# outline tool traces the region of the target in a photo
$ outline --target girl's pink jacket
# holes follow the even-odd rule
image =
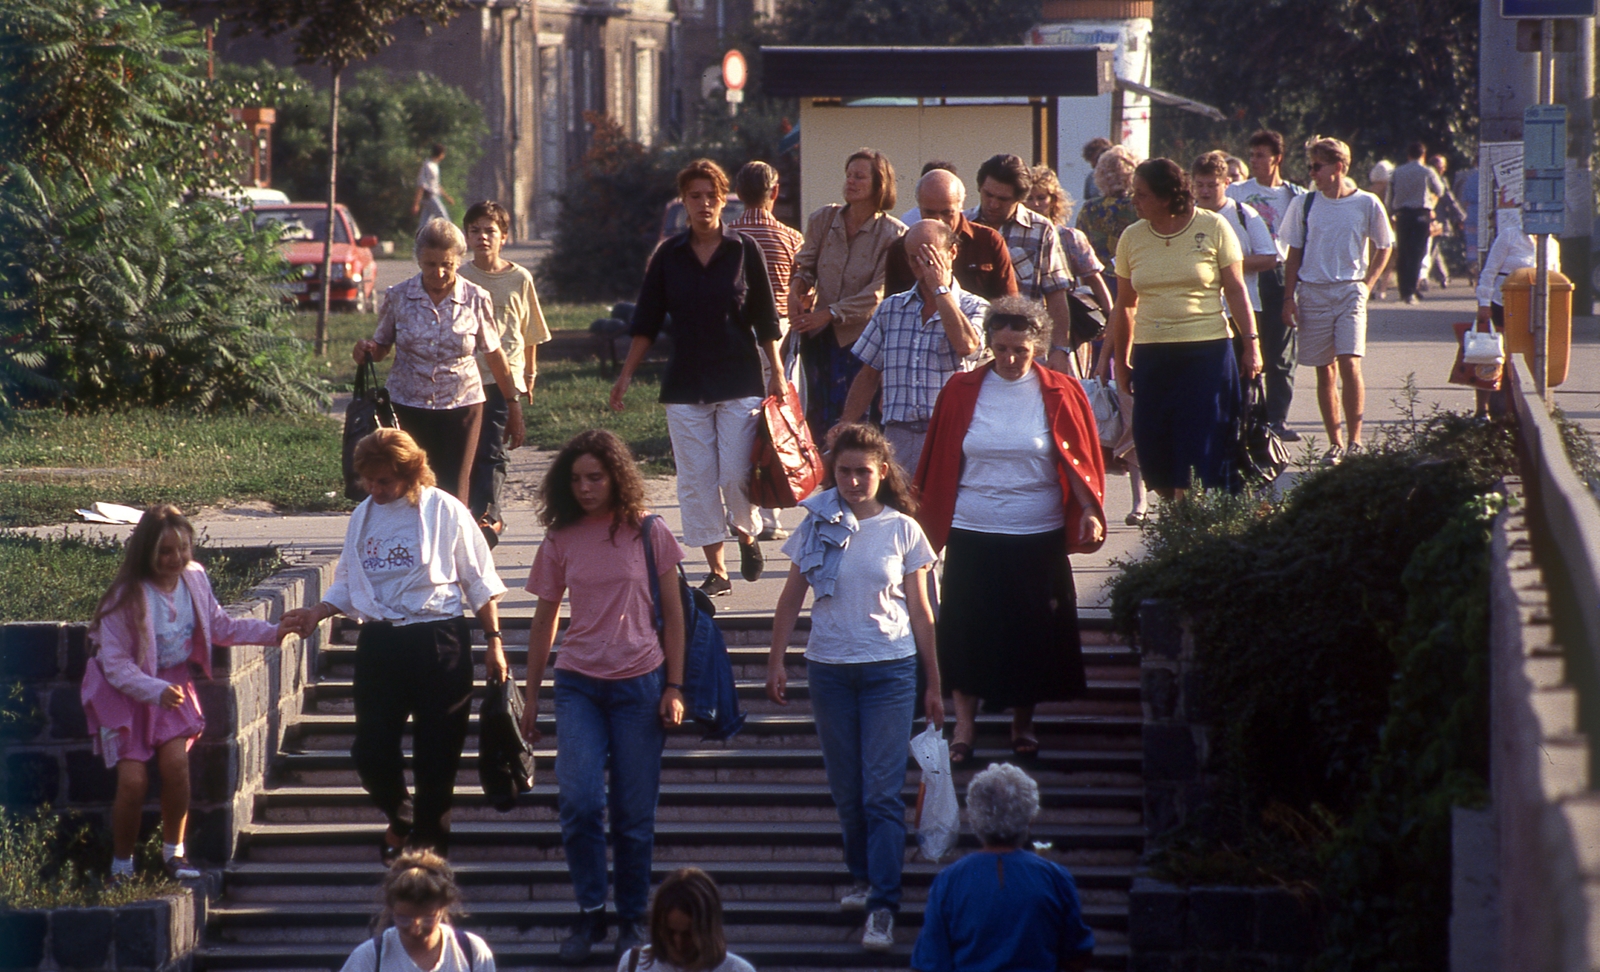
[[[130,731],[135,707],[156,704],[169,683],[157,677],[154,626],[147,610],[142,624],[136,628],[132,603],[103,618],[94,638],[99,648],[87,667],[80,693],[90,732],[98,742],[101,726]],[[181,576],[192,598],[197,624],[188,661],[199,665],[208,678],[211,673],[211,645],[277,644],[277,624],[253,619],[235,619],[226,614],[216,600],[203,567],[191,561]]]

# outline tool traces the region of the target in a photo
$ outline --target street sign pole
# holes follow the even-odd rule
[[[1540,232],[1536,238],[1536,278],[1532,304],[1534,356],[1534,376],[1536,393],[1542,398],[1547,398],[1549,280],[1547,259],[1550,236],[1547,232]],[[1553,99],[1554,43],[1555,24],[1546,19],[1541,24],[1541,48],[1539,56],[1539,105],[1549,105]],[[1554,160],[1564,165],[1564,138],[1560,159]],[[1525,151],[1525,166],[1531,167]]]

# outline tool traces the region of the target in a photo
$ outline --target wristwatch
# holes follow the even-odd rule
[[[941,285],[936,288],[936,295],[941,296],[947,295],[951,293],[951,289],[947,286]]]

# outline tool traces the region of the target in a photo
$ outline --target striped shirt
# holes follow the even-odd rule
[[[1056,226],[1045,217],[1030,210],[1026,206],[1018,205],[1013,214],[1002,226],[994,227],[1006,241],[1021,295],[1034,300],[1041,300],[1051,293],[1070,289],[1072,284],[1067,272]],[[973,207],[964,213],[968,219],[976,221],[981,208]]]
[[[742,215],[729,224],[729,228],[749,236],[757,243],[765,258],[775,302],[781,317],[787,314],[789,287],[795,257],[804,242],[803,234],[774,218],[768,210],[748,207]]]

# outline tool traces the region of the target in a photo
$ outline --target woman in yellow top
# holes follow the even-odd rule
[[[1112,323],[1120,381],[1129,381],[1136,397],[1132,432],[1145,483],[1165,499],[1181,498],[1197,477],[1206,488],[1240,488],[1234,460],[1235,426],[1240,406],[1240,366],[1251,379],[1261,371],[1261,356],[1254,316],[1242,277],[1242,249],[1231,227],[1219,214],[1196,207],[1185,171],[1170,159],[1158,158],[1141,163],[1134,173],[1132,197],[1140,219],[1120,236],[1115,263],[1119,283]],[[1240,329],[1243,351],[1236,359],[1222,298]]]

